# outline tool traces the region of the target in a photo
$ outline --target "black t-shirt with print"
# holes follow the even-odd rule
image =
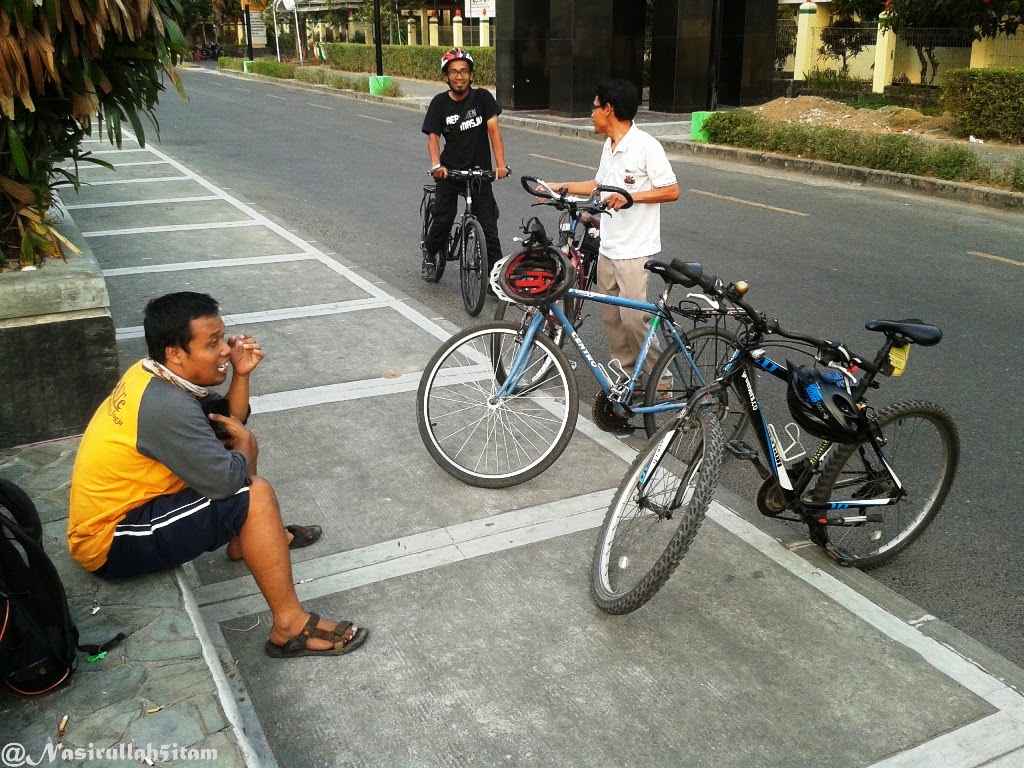
[[[492,169],[491,152],[486,123],[491,117],[500,114],[501,110],[489,90],[473,88],[462,101],[454,101],[446,90],[433,98],[429,106],[421,129],[424,134],[436,134],[444,137],[444,146],[440,156],[441,163],[448,168],[467,170],[475,166],[487,169]]]

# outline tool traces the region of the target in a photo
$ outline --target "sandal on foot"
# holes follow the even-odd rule
[[[289,549],[300,549],[308,546],[318,541],[322,534],[322,528],[317,525],[308,526],[292,525],[288,525],[284,527],[293,537],[289,544]]]
[[[309,621],[301,632],[280,646],[268,640],[265,645],[265,653],[272,658],[287,658],[311,656],[339,656],[358,649],[368,637],[369,630],[365,628],[356,628],[356,633],[345,642],[344,635],[354,625],[350,622],[340,620],[334,630],[324,630],[317,627],[321,617],[315,613],[310,613]],[[321,639],[332,643],[332,647],[321,650],[308,649],[305,644],[312,638]]]

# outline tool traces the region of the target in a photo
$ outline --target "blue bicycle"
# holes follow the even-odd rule
[[[546,470],[563,452],[573,435],[580,405],[574,370],[558,342],[570,339],[601,388],[592,407],[596,424],[609,431],[623,431],[634,416],[643,416],[651,432],[656,428],[655,420],[683,407],[689,394],[713,380],[735,337],[715,334],[716,344],[701,343],[696,356],[677,320],[691,321],[695,314],[670,304],[670,294],[675,284],[696,285],[662,262],[651,259],[645,267],[665,282],[658,303],[637,301],[578,289],[576,267],[552,245],[540,221],[532,218],[524,227],[527,236],[520,251],[497,264],[491,278],[506,269],[510,259],[523,259],[523,285],[544,283],[547,266],[562,257],[569,266],[550,279],[557,289],[536,300],[521,292],[514,297],[537,308],[521,322],[493,322],[466,329],[440,347],[425,367],[417,394],[417,421],[422,441],[435,462],[447,472],[467,484],[490,488],[508,487],[532,479]],[[593,357],[563,306],[579,299],[642,311],[651,315],[648,331],[632,371],[626,371],[613,360],[607,367]],[[664,350],[655,370],[662,379],[650,377],[641,404],[635,402],[644,364],[657,334],[662,334]],[[615,191],[632,201],[625,190],[600,187],[578,207],[593,206],[601,192]],[[718,419],[729,419],[735,412],[724,399],[716,404]],[[526,187],[534,195],[565,200],[546,187]],[[699,339],[705,343],[709,325]]]

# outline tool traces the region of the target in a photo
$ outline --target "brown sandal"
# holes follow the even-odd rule
[[[340,620],[334,630],[324,630],[317,627],[321,616],[311,612],[309,620],[301,632],[280,646],[268,640],[265,645],[265,653],[272,658],[286,658],[310,656],[338,656],[354,651],[364,643],[370,631],[365,628],[357,628],[355,634],[345,642],[344,635],[354,625],[350,622]],[[306,643],[311,637],[331,642],[333,647],[321,650],[306,649]]]

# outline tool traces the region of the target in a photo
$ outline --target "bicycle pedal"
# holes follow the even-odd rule
[[[757,450],[745,442],[737,439],[725,443],[725,449],[736,458],[751,461],[759,461],[759,455]]]

